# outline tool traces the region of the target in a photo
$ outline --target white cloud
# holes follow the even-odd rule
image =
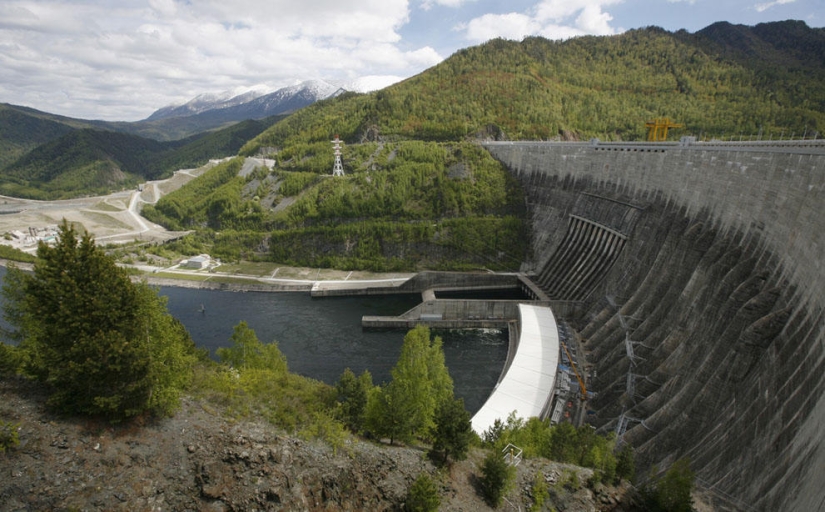
[[[476,42],[481,42],[497,37],[512,39],[519,39],[529,35],[539,35],[553,39],[565,39],[581,35],[613,35],[619,31],[609,24],[614,19],[609,13],[604,11],[604,7],[621,3],[623,0],[543,0],[524,13],[485,14],[455,28],[465,32],[466,39]]]
[[[437,5],[453,8],[457,8],[462,6],[464,4],[476,1],[477,0],[421,0],[421,8],[424,10],[429,10],[433,7]]]
[[[486,41],[498,37],[509,39],[521,39],[525,36],[535,33],[542,28],[534,19],[524,14],[516,13],[510,13],[501,15],[487,14],[472,20],[464,26],[458,27],[465,31],[466,38],[472,41]]]
[[[79,117],[125,120],[142,119],[161,106],[186,101],[199,94],[264,83],[275,89],[302,80],[321,78],[349,81],[365,75],[410,76],[443,60],[431,46],[411,47],[400,45],[399,29],[409,22],[409,0],[360,0],[356,3],[333,0],[267,0],[204,0],[196,2],[173,0],[122,0],[115,4],[106,0],[2,0],[0,10],[0,102],[22,104],[55,113]]]
[[[775,6],[793,3],[796,1],[794,0],[776,0],[774,1],[755,5],[754,7],[758,12],[762,12]]]

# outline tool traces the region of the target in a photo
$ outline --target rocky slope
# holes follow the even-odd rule
[[[441,481],[442,510],[476,511],[488,509],[476,489],[483,450],[474,451],[469,459],[440,472],[428,460],[422,447],[393,447],[354,440],[337,452],[319,442],[309,442],[285,435],[268,424],[256,421],[229,421],[211,406],[188,398],[174,417],[147,424],[114,426],[83,419],[61,419],[45,410],[44,397],[31,383],[17,379],[0,379],[0,419],[19,424],[20,445],[0,455],[0,511],[45,510],[201,510],[206,511],[251,510],[401,510],[410,483],[424,470]],[[586,482],[590,470],[539,460],[529,460],[519,466],[518,480],[507,500],[524,510],[532,505],[531,487],[537,472],[541,471],[551,490],[543,510],[590,511],[629,510],[629,506],[619,504],[626,489],[599,488],[595,491],[571,482]]]

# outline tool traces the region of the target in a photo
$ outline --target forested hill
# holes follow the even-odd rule
[[[106,193],[149,180],[164,177],[177,169],[202,165],[210,159],[236,154],[243,144],[283,117],[276,116],[261,120],[248,120],[214,132],[204,133],[177,141],[162,142],[134,135],[85,127],[77,128],[65,123],[31,114],[12,108],[0,108],[0,124],[0,149],[5,145],[8,149],[8,161],[0,162],[0,194],[39,199],[56,199]]]
[[[825,30],[797,21],[785,21],[751,27],[719,23],[693,34],[682,31],[673,33],[654,27],[632,30],[617,36],[586,36],[558,42],[532,36],[520,42],[497,40],[459,51],[440,64],[408,80],[369,95],[347,95],[307,107],[261,135],[244,148],[243,154],[253,154],[261,147],[284,147],[291,143],[327,140],[336,132],[350,144],[376,134],[388,139],[456,140],[481,135],[513,139],[580,139],[637,140],[645,138],[645,120],[667,116],[687,126],[682,132],[704,137],[734,137],[762,134],[763,138],[820,133],[825,123]]]
[[[461,50],[440,64],[398,84],[370,94],[349,93],[308,106],[272,126],[240,149],[242,155],[266,154],[276,161],[274,169],[238,177],[239,162],[219,167],[143,211],[147,217],[170,228],[197,230],[184,248],[195,253],[208,252],[225,259],[265,259],[292,265],[386,270],[487,268],[513,270],[523,261],[527,244],[523,200],[504,168],[472,142],[479,139],[645,140],[645,121],[666,116],[686,126],[670,136],[694,135],[701,138],[814,136],[825,126],[825,64],[817,59],[825,43],[825,32],[796,21],[746,27],[720,23],[693,34],[651,27],[608,37],[582,37],[559,42],[531,36],[520,42],[500,40]],[[334,161],[329,140],[337,133],[344,142],[345,178],[327,179]]]

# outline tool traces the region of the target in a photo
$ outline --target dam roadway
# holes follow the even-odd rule
[[[587,388],[597,394],[588,404],[588,421],[604,433],[614,432],[636,449],[638,467],[644,475],[653,465],[664,469],[680,458],[689,458],[699,484],[730,510],[824,510],[825,426],[825,278],[822,249],[825,245],[825,144],[822,140],[698,143],[688,140],[683,143],[569,143],[495,142],[482,144],[521,182],[526,196],[532,237],[530,253],[521,268],[552,302],[566,305],[556,316],[574,327],[582,342],[593,377]]]

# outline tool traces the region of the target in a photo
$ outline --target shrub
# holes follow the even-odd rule
[[[420,473],[409,489],[405,505],[405,510],[409,512],[434,512],[438,510],[440,503],[440,498],[436,484],[430,476],[426,473]]]
[[[514,468],[509,465],[498,451],[492,451],[485,459],[482,466],[481,491],[488,504],[494,507],[498,507],[504,496],[508,491],[514,478]]]
[[[531,506],[529,510],[535,512],[542,510],[542,508],[549,495],[547,483],[545,481],[543,472],[537,472],[534,478],[532,489],[533,504]]]
[[[646,485],[642,490],[642,494],[646,509],[652,512],[691,512],[693,508],[691,493],[694,483],[695,474],[690,468],[689,459],[684,458],[677,461],[668,469],[664,476],[653,484]]]
[[[13,448],[19,445],[19,436],[18,432],[19,424],[15,424],[8,422],[0,421],[0,453],[2,453],[9,449]]]

